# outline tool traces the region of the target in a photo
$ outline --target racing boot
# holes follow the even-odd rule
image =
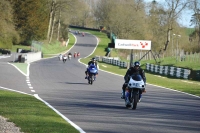
[[[125,99],[125,89],[122,88],[122,94],[121,99]]]
[[[139,94],[139,98],[138,102],[141,102],[142,94]]]

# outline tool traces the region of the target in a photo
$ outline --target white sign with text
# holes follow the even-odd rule
[[[131,49],[146,50],[151,50],[151,41],[147,40],[129,40],[119,39],[115,39],[115,48],[120,49]]]

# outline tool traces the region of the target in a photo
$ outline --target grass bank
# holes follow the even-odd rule
[[[58,53],[63,53],[67,51],[74,45],[75,41],[75,37],[70,33],[69,36],[69,41],[67,45],[66,47],[66,45],[62,45],[61,42],[57,41],[58,40],[54,40],[50,43],[45,42],[47,41],[40,41],[43,43],[42,46],[42,50],[44,58],[46,58],[54,56],[60,54]],[[31,47],[29,46],[17,45],[13,45],[12,50],[10,51],[15,52],[17,51],[17,47],[18,48],[26,50],[31,50]]]
[[[21,128],[21,131],[29,133],[78,133],[78,131],[63,119],[51,109],[48,107],[43,103],[34,97],[23,94],[1,90],[0,91],[0,115],[5,117],[8,118],[8,121],[14,122],[17,126]]]

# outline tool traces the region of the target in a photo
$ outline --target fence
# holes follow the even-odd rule
[[[170,76],[178,78],[189,79],[189,78],[191,71],[192,70],[187,69],[174,67],[168,66],[161,66],[147,63],[146,66],[146,70],[151,71],[151,72],[163,75]]]
[[[177,61],[187,61],[196,63],[200,63],[200,53],[185,52],[184,50],[178,49],[179,50],[174,49],[173,51],[174,51],[173,53],[167,52],[165,55],[165,57],[172,57],[177,59]],[[150,52],[145,56],[144,55],[149,51],[138,51],[133,53],[134,60],[138,60],[140,59],[144,56],[145,57],[142,60],[152,60],[153,58],[153,56]],[[158,57],[156,53],[152,51],[156,58]],[[130,59],[130,55],[128,55],[127,58],[128,61]],[[162,56],[161,58],[163,58]]]
[[[200,70],[193,70],[181,68],[170,66],[161,66],[147,63],[146,66],[146,70],[156,74],[170,76],[178,78],[187,79],[197,80],[200,81]],[[129,67],[127,62],[121,61],[120,61],[118,57],[104,57],[96,56],[97,61],[101,61],[106,63],[111,64],[125,68],[127,68]]]
[[[104,57],[96,56],[95,59],[96,57],[97,61],[101,61],[106,63],[111,64],[122,67],[123,68],[127,68],[128,67],[128,63],[123,61],[120,61],[118,57]]]
[[[31,51],[34,52],[42,51],[42,44],[44,43],[37,41],[32,41],[31,46]]]

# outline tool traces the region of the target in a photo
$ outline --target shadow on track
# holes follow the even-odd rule
[[[61,82],[59,83],[71,84],[79,84],[86,85],[90,85],[88,83],[84,83],[74,82]]]

